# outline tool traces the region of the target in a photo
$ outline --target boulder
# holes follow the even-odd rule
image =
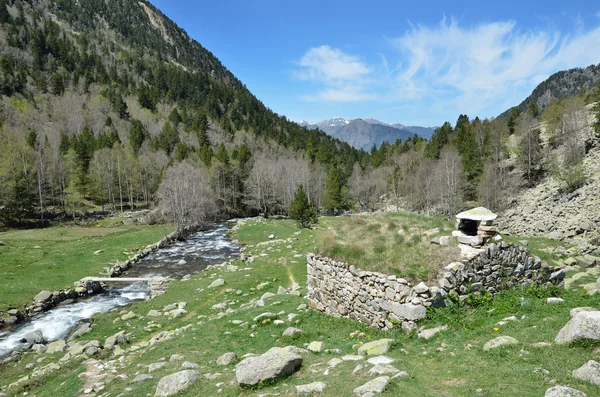
[[[425,339],[429,339],[431,338],[438,333],[444,331],[448,329],[448,325],[444,325],[437,327],[423,330],[418,333],[418,337],[421,338]]]
[[[566,344],[580,340],[600,340],[600,311],[581,311],[575,313],[571,319],[559,332],[555,339],[556,344]]]
[[[358,348],[358,353],[362,355],[381,355],[389,351],[393,345],[395,341],[392,339],[382,339],[366,343]]]
[[[588,397],[585,393],[569,387],[559,385],[551,388],[546,391],[544,397]]]
[[[395,374],[401,371],[398,369],[390,364],[378,364],[380,365],[376,365],[369,370],[369,375],[378,375]]]
[[[52,354],[57,353],[64,352],[66,348],[66,342],[63,340],[56,340],[58,341],[51,342],[48,346],[47,350],[46,351],[47,354]]]
[[[181,391],[188,389],[191,385],[199,379],[201,375],[198,371],[190,370],[184,370],[161,378],[156,388],[155,397],[167,397],[176,394]]]
[[[44,339],[43,333],[39,330],[35,330],[26,334],[20,341],[21,343],[25,343],[29,345],[38,344],[43,344],[45,340]]]
[[[307,346],[307,350],[317,353],[322,351],[324,347],[324,346],[323,342],[317,341],[313,341]]]
[[[494,349],[504,346],[515,345],[519,343],[518,340],[512,337],[508,336],[500,336],[496,338],[489,341],[484,345],[483,349],[484,351],[488,351]]]
[[[573,377],[580,380],[589,382],[597,386],[600,386],[600,363],[593,360],[590,360],[581,367],[573,371]]]
[[[34,301],[36,304],[45,302],[49,300],[52,296],[52,293],[49,291],[41,291],[35,296]]]
[[[236,362],[238,358],[236,353],[234,352],[228,352],[219,357],[216,361],[217,366],[218,365],[222,365],[223,366],[232,364]]]
[[[355,395],[362,396],[375,393],[382,393],[386,388],[391,378],[387,376],[381,376],[370,381],[361,386],[357,387],[353,391]]]
[[[148,372],[153,372],[162,368],[166,365],[166,362],[158,362],[154,363],[151,363],[148,367]]]
[[[219,278],[215,280],[207,287],[209,288],[213,288],[222,286],[226,283],[225,282],[222,278]]]
[[[137,374],[131,382],[133,383],[137,383],[145,381],[151,379],[153,379],[153,376],[148,374]]]
[[[283,348],[273,347],[265,353],[259,356],[248,357],[241,361],[236,367],[236,378],[240,386],[254,386],[264,381],[273,380],[288,376],[300,369],[303,360],[302,357]]]
[[[327,385],[323,382],[314,382],[309,384],[301,385],[296,386],[296,395],[301,396],[311,396],[317,393],[319,393],[323,392],[326,386]]]
[[[294,338],[302,336],[305,333],[300,329],[292,327],[288,327],[283,333],[283,336],[286,337]]]
[[[128,336],[123,332],[125,331],[121,331],[119,332],[106,338],[104,345],[104,349],[110,350],[114,348],[114,346],[122,344],[127,343],[129,340]]]
[[[460,236],[459,235],[458,240],[459,243],[468,245],[475,246],[483,245],[483,238],[480,236]]]

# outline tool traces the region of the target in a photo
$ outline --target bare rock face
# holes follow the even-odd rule
[[[273,347],[265,353],[259,356],[248,357],[240,362],[236,367],[236,378],[240,386],[253,386],[265,381],[277,379],[288,376],[300,369],[303,360],[302,357],[283,348]]]

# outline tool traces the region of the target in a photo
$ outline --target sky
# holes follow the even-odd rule
[[[542,81],[557,71],[600,63],[600,2],[580,0],[462,1],[342,1],[230,0],[208,1],[180,0],[150,0],[154,5],[212,53],[249,88],[252,93],[268,107],[291,120],[316,122],[335,117],[350,119],[371,117],[385,122],[425,126],[439,126],[445,121],[455,122],[460,114],[491,118],[520,103]]]

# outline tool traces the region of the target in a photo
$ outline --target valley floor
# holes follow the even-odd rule
[[[80,336],[68,347],[73,353],[36,354],[28,353],[0,368],[0,388],[28,376],[18,387],[2,390],[11,395],[27,391],[29,396],[80,396],[86,391],[91,396],[133,396],[154,395],[158,381],[163,377],[193,366],[202,378],[177,396],[221,396],[296,395],[295,386],[320,381],[327,385],[320,396],[351,396],[355,388],[378,376],[370,373],[373,367],[366,359],[348,360],[346,355],[356,355],[359,344],[383,338],[393,338],[397,344],[385,355],[394,360],[391,365],[409,375],[392,379],[383,395],[405,395],[429,397],[496,396],[542,397],[546,390],[556,384],[569,385],[591,396],[600,395],[599,387],[574,379],[571,372],[591,359],[600,360],[600,344],[554,345],[553,339],[570,318],[569,309],[582,306],[600,307],[600,294],[589,295],[580,288],[521,289],[500,293],[494,300],[478,299],[471,308],[455,306],[430,312],[421,325],[428,328],[446,324],[449,328],[426,341],[399,331],[386,332],[375,330],[353,321],[330,317],[306,308],[306,254],[314,250],[334,220],[321,217],[318,230],[300,230],[289,220],[245,220],[232,230],[232,237],[245,245],[244,259],[209,268],[187,280],[173,281],[165,294],[149,301],[136,303],[126,310],[95,315],[91,332]],[[240,389],[235,378],[235,364],[219,365],[216,360],[226,352],[235,352],[239,358],[248,353],[262,354],[272,347],[293,345],[302,349],[312,341],[323,341],[325,352],[302,352],[302,368],[290,377],[252,389]],[[106,338],[120,331],[127,333],[130,341],[111,350],[101,348],[91,359],[75,358],[78,349],[106,343]],[[515,337],[519,344],[488,351],[482,350],[485,342],[502,335]],[[294,339],[281,336],[287,327],[298,327],[304,333]],[[279,321],[254,321],[256,317],[267,312]],[[564,303],[546,304],[548,296],[562,297]],[[551,342],[547,347],[533,347],[538,342]],[[300,295],[289,293],[296,285]]]

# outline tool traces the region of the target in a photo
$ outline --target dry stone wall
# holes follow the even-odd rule
[[[414,329],[417,321],[425,317],[427,306],[442,307],[459,300],[464,300],[470,292],[478,294],[483,291],[493,293],[522,284],[561,284],[564,278],[564,270],[555,271],[537,257],[532,257],[526,248],[502,242],[485,246],[479,254],[473,258],[446,265],[435,285],[422,282],[414,286],[406,280],[397,276],[361,270],[342,262],[314,254],[307,255],[308,291],[309,303],[311,307],[332,316],[354,319],[375,328],[390,329],[398,325],[408,331]]]

